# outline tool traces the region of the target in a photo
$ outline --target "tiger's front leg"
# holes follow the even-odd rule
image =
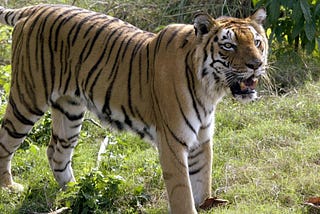
[[[189,150],[188,158],[188,162],[189,174],[191,182],[193,195],[196,207],[198,207],[207,199],[211,197],[211,190],[212,158],[212,141],[208,140],[202,144],[198,147]]]
[[[188,164],[188,151],[186,146],[176,141],[172,137],[172,141],[168,142],[166,138],[166,140],[159,141],[159,146],[158,144],[160,161],[163,173],[163,177],[165,182],[169,202],[169,206],[170,213],[175,214],[193,214],[197,213],[192,193],[192,189],[191,184],[189,177]],[[163,137],[167,138],[168,136]]]

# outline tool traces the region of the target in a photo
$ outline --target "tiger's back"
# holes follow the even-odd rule
[[[177,24],[168,26],[157,34],[146,32],[116,18],[75,7],[60,5],[40,5],[14,10],[0,8],[0,22],[14,26],[12,56],[12,79],[9,101],[0,132],[0,185],[5,186],[18,186],[12,179],[10,163],[14,153],[37,120],[51,107],[52,135],[47,151],[48,160],[56,180],[63,186],[74,179],[71,163],[72,152],[76,145],[81,128],[84,112],[88,109],[96,114],[102,122],[109,124],[119,130],[130,130],[154,142],[158,149],[172,213],[194,213],[203,201],[211,196],[212,140],[214,124],[214,112],[217,104],[230,89],[236,99],[253,100],[256,96],[255,87],[259,76],[263,73],[266,65],[267,41],[261,24],[265,17],[265,12],[261,10],[246,19],[221,18],[216,20],[205,14],[200,14],[195,17],[194,25]],[[236,54],[239,46],[241,55]]]
[[[36,13],[34,13],[26,19],[22,19],[16,24],[13,36],[14,38],[13,55],[18,57],[13,58],[13,66],[18,65],[29,68],[30,75],[23,77],[25,69],[13,68],[13,71],[22,72],[12,74],[18,78],[26,78],[26,84],[22,85],[24,91],[31,92],[25,94],[31,102],[27,104],[37,103],[43,113],[48,106],[54,105],[61,96],[68,96],[76,102],[82,102],[91,109],[98,114],[99,118],[104,119],[115,124],[119,129],[123,128],[119,121],[113,121],[111,108],[115,108],[121,111],[121,106],[126,106],[130,103],[131,108],[124,111],[134,112],[134,106],[150,103],[150,90],[146,90],[151,83],[146,72],[150,72],[145,59],[151,57],[146,48],[155,35],[141,30],[116,18],[73,7],[57,7],[50,5],[43,5],[38,8]],[[110,93],[115,89],[122,89],[117,91],[117,96]],[[131,68],[141,66],[139,70]],[[144,109],[151,109],[149,105]],[[25,90],[28,88],[32,89],[32,91]],[[28,58],[35,59],[37,60],[28,60]],[[128,84],[126,88],[123,83]],[[38,93],[43,90],[43,94]],[[36,91],[38,96],[34,96]]]

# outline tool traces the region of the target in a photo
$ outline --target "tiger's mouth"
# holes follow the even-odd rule
[[[251,94],[255,94],[256,92],[256,90],[255,90],[258,83],[258,78],[254,77],[254,75],[253,75],[247,79],[242,79],[233,83],[230,87],[232,94],[234,97],[243,96],[249,95]]]

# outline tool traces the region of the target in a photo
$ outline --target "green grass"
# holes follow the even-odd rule
[[[218,108],[216,116],[216,127],[214,141],[213,184],[212,189],[215,194],[230,201],[228,206],[214,209],[206,213],[306,213],[309,209],[302,204],[308,197],[320,195],[320,148],[319,144],[320,132],[319,128],[320,114],[320,82],[308,82],[302,87],[283,97],[273,96],[264,96],[257,102],[244,105],[237,102],[230,98],[224,99]],[[90,210],[96,213],[166,213],[167,208],[165,191],[157,156],[157,152],[153,148],[136,137],[127,134],[115,135],[108,135],[111,141],[98,169],[96,159],[100,144],[106,132],[89,122],[85,122],[80,142],[75,151],[73,164],[78,183],[72,184],[67,191],[61,191],[54,180],[46,160],[44,144],[34,144],[32,135],[27,143],[16,153],[13,163],[13,171],[15,180],[25,186],[25,191],[21,193],[10,193],[0,189],[0,213],[24,213],[47,212],[64,207],[71,207],[75,214],[79,210]],[[37,127],[34,132],[39,135]]]

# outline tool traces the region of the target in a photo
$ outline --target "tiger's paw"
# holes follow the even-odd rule
[[[223,206],[228,204],[229,202],[228,200],[220,199],[219,199],[216,197],[210,197],[212,198],[208,198],[198,207],[203,210],[208,210],[214,207]]]
[[[23,192],[24,188],[23,185],[22,185],[18,183],[13,182],[12,184],[4,186],[2,186],[2,188],[12,192]]]

